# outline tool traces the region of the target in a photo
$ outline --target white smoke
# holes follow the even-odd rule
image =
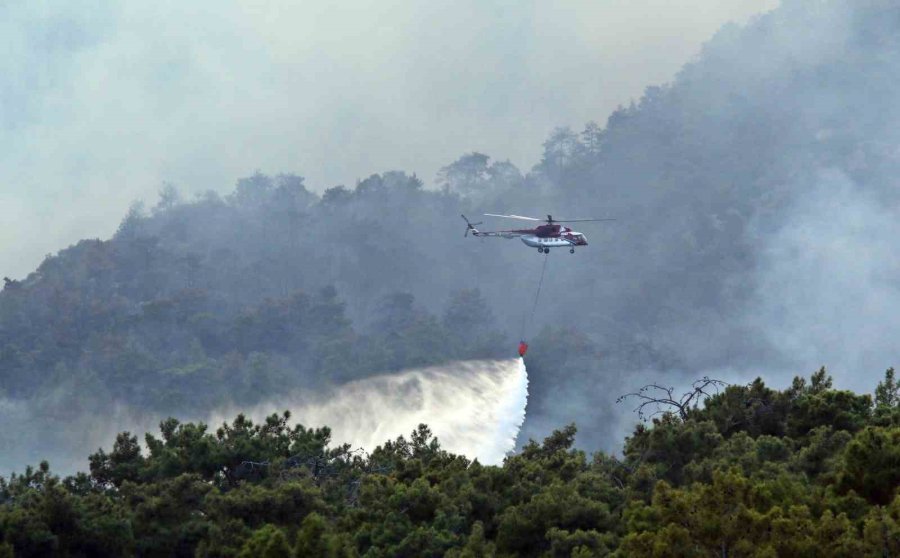
[[[500,464],[507,453],[514,449],[517,435],[525,417],[528,381],[526,368],[522,359],[466,361],[378,376],[341,385],[325,395],[291,394],[268,401],[243,413],[256,420],[262,420],[266,415],[286,409],[292,412],[292,420],[307,427],[330,426],[334,443],[346,443],[369,450],[401,435],[407,436],[421,423],[427,424],[446,450],[473,458],[487,464]],[[209,423],[215,425],[233,417],[237,412],[220,412],[214,414]]]
[[[753,324],[783,356],[788,374],[806,374],[821,365],[826,365],[842,387],[864,392],[872,390],[886,367],[900,361],[897,340],[900,334],[900,261],[897,257],[897,239],[900,235],[900,212],[840,171],[830,169],[819,174],[815,185],[798,197],[792,208],[792,219],[765,239],[760,253],[758,283],[749,314]]]

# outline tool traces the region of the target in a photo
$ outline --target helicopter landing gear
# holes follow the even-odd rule
[[[574,254],[575,252],[574,248],[570,248],[569,252],[571,253],[569,254]]]

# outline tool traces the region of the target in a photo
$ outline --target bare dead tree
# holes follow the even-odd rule
[[[704,377],[691,383],[691,389],[678,396],[674,387],[665,387],[655,383],[647,384],[635,392],[625,394],[619,397],[616,402],[620,403],[631,398],[638,400],[638,404],[634,411],[638,413],[641,420],[646,421],[658,415],[672,414],[676,412],[682,420],[686,420],[691,410],[696,409],[700,403],[712,396],[718,394],[721,388],[728,387],[728,383],[721,380]]]

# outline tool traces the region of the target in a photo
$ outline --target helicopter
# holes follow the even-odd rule
[[[496,231],[480,231],[475,227],[484,223],[471,223],[465,215],[461,215],[467,225],[464,238],[471,232],[474,237],[483,237],[520,238],[524,244],[530,247],[537,248],[539,253],[549,254],[551,248],[568,247],[570,253],[575,254],[575,248],[588,245],[584,234],[562,225],[561,223],[611,221],[615,219],[579,219],[557,220],[548,214],[546,220],[518,215],[484,214],[486,216],[521,220],[544,223],[532,229],[504,230]]]

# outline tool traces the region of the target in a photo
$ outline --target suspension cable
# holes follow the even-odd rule
[[[541,291],[544,280],[549,255],[545,254],[538,285],[535,295],[533,305],[527,324],[529,329],[533,326],[534,318],[535,317]],[[526,320],[527,314],[523,313],[521,332],[520,338],[524,341],[526,330]]]

